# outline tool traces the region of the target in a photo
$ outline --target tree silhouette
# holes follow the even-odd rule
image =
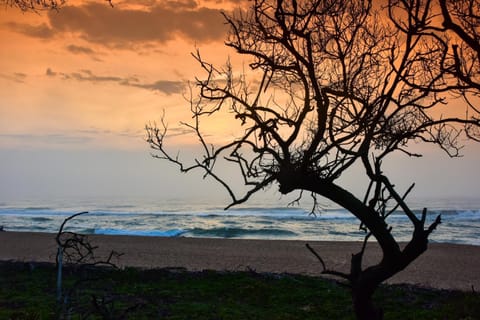
[[[66,3],[66,0],[0,0],[0,3],[7,7],[15,7],[25,12],[28,11],[49,10],[50,9],[57,10]]]
[[[431,78],[435,78],[434,86],[427,82],[417,81],[413,77],[404,80],[415,88],[443,93],[447,91],[463,98],[473,112],[473,116],[478,115],[480,109],[474,105],[480,93],[480,2],[476,0],[469,0],[449,1],[445,0],[431,1],[420,1],[389,0],[389,15],[391,20],[402,34],[409,34],[429,40],[440,54],[436,56],[432,55],[423,57],[430,60],[426,64],[430,66]],[[478,134],[468,134],[472,130],[478,130],[473,126],[467,126],[466,132],[470,139],[478,140]]]
[[[68,0],[0,0],[0,4],[2,4],[7,7],[14,7],[18,8],[22,11],[26,12],[31,11],[36,12],[46,10],[58,10],[68,2]],[[106,1],[113,7],[112,0],[103,0]]]
[[[480,89],[480,72],[479,68],[480,64],[480,3],[476,0],[469,0],[453,1],[439,0],[443,21],[442,20],[443,31],[453,33],[458,39],[451,46],[453,63],[445,69],[454,76],[461,82],[465,83],[467,87],[472,86],[477,93]],[[424,27],[428,30],[428,24]]]
[[[161,125],[147,125],[147,141],[157,152],[155,156],[178,165],[182,172],[200,170],[224,186],[232,199],[228,207],[244,203],[254,194],[274,184],[278,185],[281,194],[308,192],[315,199],[326,198],[346,209],[358,219],[366,238],[358,252],[352,255],[350,273],[343,273],[329,269],[312,247],[307,246],[320,259],[324,274],[332,274],[346,279],[351,287],[353,307],[358,319],[382,319],[382,311],[373,304],[372,295],[381,283],[406,267],[426,250],[429,236],[441,222],[440,216],[427,219],[427,208],[417,215],[409,206],[406,198],[414,184],[402,192],[396,189],[392,180],[382,172],[382,166],[393,153],[403,153],[414,158],[422,155],[409,150],[409,142],[423,142],[436,145],[453,157],[458,156],[461,146],[459,138],[464,135],[476,139],[480,138],[478,110],[470,103],[448,105],[448,97],[471,94],[479,75],[465,66],[478,70],[478,59],[472,56],[452,53],[451,41],[442,30],[430,30],[423,21],[422,11],[414,12],[415,7],[406,6],[415,1],[391,1],[388,6],[376,8],[367,0],[266,1],[256,0],[248,11],[239,11],[224,17],[230,28],[226,45],[250,59],[249,72],[236,73],[230,63],[220,68],[205,61],[198,51],[193,54],[206,73],[206,78],[197,78],[198,97],[192,94],[189,102],[194,121],[182,124],[198,137],[204,153],[189,163],[166,149],[167,125],[163,118]],[[226,114],[238,122],[238,135],[225,144],[217,145],[209,143],[207,128],[201,125],[204,120]],[[402,211],[408,218],[412,227],[412,239],[405,245],[400,246],[393,234],[387,218],[395,211]],[[365,174],[365,194],[360,198],[348,190],[349,185],[341,185],[339,178],[355,166],[362,166]],[[249,190],[241,194],[216,170],[222,160],[235,165]],[[363,266],[362,261],[367,241],[372,235],[382,250],[382,259],[377,265]],[[466,72],[459,75],[458,68]],[[469,80],[461,79],[464,74]]]

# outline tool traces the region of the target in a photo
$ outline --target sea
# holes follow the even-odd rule
[[[311,207],[307,204],[294,206],[282,201],[255,201],[249,204],[224,210],[226,203],[207,201],[136,199],[110,199],[27,201],[0,201],[0,225],[4,231],[57,233],[64,219],[78,212],[88,212],[68,221],[64,230],[87,234],[182,237],[231,238],[248,239],[330,241],[362,241],[365,235],[355,217],[345,210],[333,204],[324,204],[316,214],[311,214]],[[439,214],[443,221],[430,237],[431,242],[437,242],[476,245],[480,246],[480,199],[444,199],[418,199],[411,202],[411,206],[419,216],[423,207],[428,207],[427,223],[433,221]],[[392,232],[399,241],[407,241],[411,238],[412,226],[407,217],[398,210],[388,218],[387,222],[392,228]]]

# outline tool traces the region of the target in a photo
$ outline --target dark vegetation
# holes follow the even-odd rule
[[[65,288],[69,290],[70,299],[62,309],[56,302],[55,282],[56,270],[54,264],[43,264],[2,262],[0,266],[0,319],[208,319],[353,319],[349,291],[335,282],[318,278],[287,274],[260,274],[253,271],[239,272],[190,272],[180,269],[164,269],[150,270],[128,269],[121,270],[109,267],[92,266],[80,269],[73,266],[64,268]],[[409,286],[381,286],[376,293],[376,298],[384,307],[385,319],[480,319],[480,294],[474,293],[430,290]]]

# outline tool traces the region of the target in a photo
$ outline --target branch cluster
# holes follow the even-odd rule
[[[174,156],[164,146],[168,131],[163,118],[161,126],[147,126],[147,140],[160,158],[174,163],[184,172],[200,169],[225,187],[234,205],[247,201],[253,194],[276,182],[282,194],[307,191],[315,197],[324,197],[346,209],[359,219],[361,229],[365,231],[365,240],[360,252],[353,256],[351,272],[346,276],[354,287],[366,279],[378,284],[405,267],[426,249],[429,235],[441,222],[439,215],[427,226],[427,210],[418,215],[407,205],[406,198],[414,185],[401,194],[382,170],[383,164],[392,153],[404,153],[409,156],[422,156],[409,150],[411,142],[423,142],[436,145],[453,158],[460,155],[462,137],[480,140],[480,114],[472,99],[479,95],[478,84],[480,65],[478,50],[478,1],[470,0],[455,1],[438,0],[438,6],[431,0],[390,0],[385,7],[375,8],[371,0],[317,0],[313,1],[255,0],[250,10],[224,16],[231,29],[225,44],[251,60],[249,72],[236,73],[229,61],[221,69],[205,61],[198,51],[193,55],[205,72],[205,77],[196,79],[198,97],[191,92],[189,100],[193,121],[182,125],[195,134],[205,153],[188,166],[178,155]],[[240,128],[230,142],[220,145],[208,142],[202,120],[222,114],[230,115]],[[403,250],[395,239],[387,218],[395,211],[401,211],[408,217],[413,227],[412,239]],[[339,185],[338,178],[355,165],[363,166],[366,181],[364,198],[360,199]],[[236,165],[249,190],[238,197],[227,182],[216,173],[217,163],[223,161]],[[381,264],[363,270],[362,259],[367,241],[372,236],[376,239],[384,254]],[[319,258],[325,271],[330,272]]]
[[[480,110],[476,105],[480,91],[479,0],[389,0],[385,7],[375,8],[372,0],[316,0],[312,1],[254,0],[251,9],[224,16],[231,29],[225,44],[250,59],[249,70],[237,74],[229,62],[220,68],[208,63],[197,50],[193,55],[205,72],[205,77],[196,79],[198,97],[191,92],[189,100],[193,121],[182,125],[195,134],[203,149],[203,155],[188,165],[177,155],[173,157],[165,145],[168,131],[164,119],[161,126],[147,126],[147,140],[160,158],[175,163],[183,173],[198,169],[224,186],[231,197],[231,205],[243,203],[255,193],[275,183],[283,195],[298,190],[301,198],[305,191],[313,196],[316,207],[317,196],[329,199],[357,217],[365,234],[364,242],[359,252],[352,256],[350,273],[345,274],[330,270],[312,247],[307,247],[319,260],[324,272],[345,278],[352,286],[355,306],[362,319],[377,319],[379,313],[361,302],[364,296],[370,297],[379,284],[404,268],[426,250],[429,236],[441,222],[440,215],[428,220],[426,208],[418,215],[408,205],[406,199],[413,185],[401,194],[383,171],[383,163],[394,153],[402,153],[412,157],[422,156],[409,149],[412,142],[422,142],[436,145],[452,157],[460,156],[462,137],[480,141]],[[228,143],[218,145],[208,142],[202,120],[228,114],[240,128]],[[363,167],[365,174],[365,193],[362,200],[339,185],[339,177],[356,165]],[[398,210],[407,216],[412,226],[412,240],[402,248],[395,239],[387,217]],[[236,166],[248,189],[246,193],[238,195],[216,170],[219,162],[227,162]],[[367,242],[373,236],[383,251],[383,259],[378,265],[363,268],[362,262]]]
[[[27,11],[31,11],[35,12],[41,10],[57,10],[65,4],[67,0],[1,0],[0,3],[2,3],[8,7],[16,7],[25,12]]]
[[[58,10],[66,4],[69,0],[0,0],[0,4],[2,4],[6,7],[15,7],[19,9],[24,12],[37,12],[47,10]],[[111,7],[113,7],[112,0],[103,0],[108,2]]]
[[[147,140],[153,149],[159,151],[158,157],[177,164],[182,172],[199,169],[219,182],[228,190],[234,204],[243,203],[254,193],[275,182],[279,183],[281,193],[287,193],[295,189],[289,182],[292,176],[313,175],[331,184],[355,163],[360,162],[365,168],[369,179],[375,184],[373,196],[368,201],[382,203],[378,191],[385,187],[380,179],[382,162],[393,152],[403,152],[410,156],[421,156],[408,150],[409,142],[421,141],[437,145],[451,156],[458,156],[462,147],[459,139],[464,131],[469,138],[478,138],[480,121],[478,111],[472,103],[465,103],[462,111],[450,112],[453,107],[447,106],[447,96],[453,92],[466,92],[474,88],[460,81],[446,65],[452,64],[451,39],[429,25],[435,17],[430,11],[431,1],[390,1],[388,7],[376,10],[368,0],[344,1],[278,1],[256,0],[249,11],[224,16],[231,29],[226,44],[251,59],[250,72],[236,73],[229,62],[220,69],[204,60],[198,51],[193,55],[207,74],[204,78],[197,78],[198,98],[192,91],[189,99],[193,122],[181,124],[196,135],[205,154],[189,165],[165,149],[166,124],[147,126]],[[221,113],[231,114],[240,127],[237,137],[227,144],[218,146],[207,141],[208,135],[200,130],[201,120]],[[221,160],[237,165],[246,185],[252,187],[245,195],[238,197],[224,180],[216,175],[215,165]],[[478,60],[462,57],[464,62],[479,67]],[[443,109],[457,116],[443,116]]]
[[[60,263],[59,259],[62,255],[62,263],[81,265],[106,265],[116,267],[115,260],[124,254],[112,250],[106,259],[99,259],[95,254],[95,252],[98,248],[98,246],[93,245],[90,241],[87,235],[76,233],[77,232],[64,231],[65,225],[71,220],[81,215],[87,214],[89,212],[81,212],[70,216],[64,220],[60,227],[55,239],[58,246],[58,249],[56,259],[57,267]]]

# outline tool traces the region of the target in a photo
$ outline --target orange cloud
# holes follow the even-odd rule
[[[27,77],[26,73],[16,72],[12,74],[4,74],[0,73],[0,78],[10,81],[18,83],[24,83],[24,82]]]
[[[167,95],[183,93],[184,85],[184,81],[159,80],[152,83],[141,83],[138,78],[134,77],[104,76],[95,75],[91,70],[84,69],[77,72],[68,73],[56,72],[49,68],[48,67],[45,74],[50,77],[60,76],[64,80],[73,80],[94,83],[103,83],[107,82],[114,83],[124,86],[128,86],[161,92]]]
[[[76,54],[85,54],[90,55],[96,53],[91,48],[75,45],[69,45],[66,47],[69,52]]]
[[[82,38],[90,42],[107,46],[126,48],[133,43],[165,42],[179,37],[201,42],[219,41],[224,39],[226,30],[223,18],[219,9],[208,8],[199,6],[195,1],[166,1],[141,9],[133,9],[120,5],[112,8],[102,3],[91,2],[78,6],[65,6],[59,11],[49,11],[48,16],[48,23],[34,24],[11,22],[6,25],[11,30],[35,38],[49,39],[64,33],[76,33]]]
[[[54,30],[50,28],[47,24],[43,23],[38,25],[32,25],[24,23],[10,22],[5,25],[10,29],[19,33],[33,37],[38,38],[45,39],[52,38],[55,34]]]
[[[165,109],[175,146],[196,143],[196,136],[186,135],[186,129],[177,125],[181,121],[188,121],[191,117],[189,106],[180,93],[185,93],[185,79],[193,80],[195,75],[204,76],[203,70],[189,53],[198,47],[207,60],[219,66],[224,62],[232,51],[222,45],[227,31],[220,10],[230,10],[239,3],[228,1],[212,1],[196,2],[191,0],[114,2],[114,9],[100,0],[93,4],[69,0],[66,6],[57,12],[21,13],[12,10],[0,17],[0,89],[2,100],[0,104],[0,146],[73,148],[82,147],[104,147],[134,149],[148,147],[143,140],[145,123],[157,120]],[[213,141],[226,138],[233,130],[228,121],[205,122]],[[98,132],[85,132],[91,127],[97,128]],[[235,62],[239,57],[231,57]]]

